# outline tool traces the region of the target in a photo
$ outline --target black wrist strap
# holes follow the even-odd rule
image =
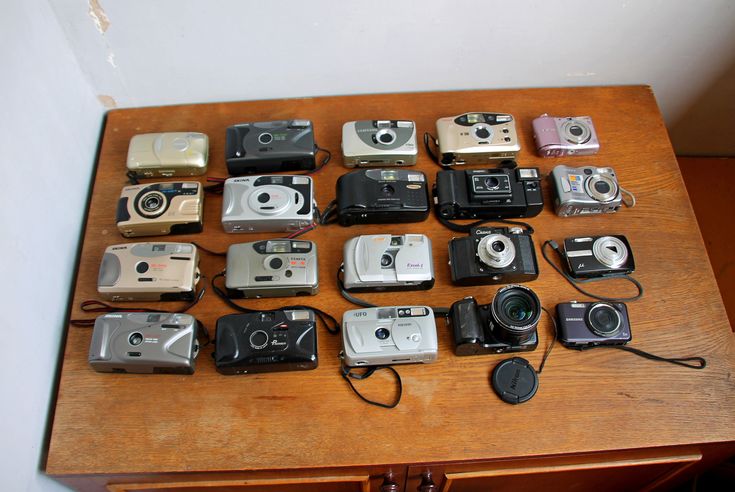
[[[126,175],[128,178],[130,185],[138,185],[139,183],[138,177],[139,177],[137,173],[131,170],[130,170],[128,171],[127,171]]]
[[[444,218],[437,214],[438,221],[446,227],[456,232],[470,233],[472,229],[488,223],[498,223],[507,225],[520,226],[524,227],[529,233],[533,234],[534,230],[532,226],[526,222],[504,219],[484,219],[475,221],[468,224],[459,224],[452,222],[445,218]]]
[[[318,172],[326,166],[330,162],[331,158],[331,152],[324,148],[322,148],[315,144],[315,155],[320,152],[327,154],[321,162],[320,162],[318,166],[313,169],[301,174],[308,175],[313,174]]]
[[[611,348],[625,351],[644,358],[655,361],[665,362],[692,369],[700,370],[705,368],[707,364],[706,359],[699,356],[668,358],[656,355],[633,347],[622,345],[600,345],[589,348]]]
[[[368,367],[364,373],[360,374],[352,372],[353,369],[342,365],[341,370],[341,374],[352,390],[360,399],[369,404],[383,408],[390,409],[395,408],[400,402],[403,390],[402,381],[398,372],[391,366],[374,366]],[[390,371],[394,375],[397,382],[398,389],[398,393],[394,402],[390,403],[383,403],[368,399],[360,393],[350,379],[363,380],[370,378],[377,370],[385,369]]]
[[[336,280],[337,278],[337,284],[341,294],[346,300],[358,306],[369,308],[377,307],[377,305],[370,303],[352,295],[346,291],[343,281],[342,276],[344,272],[344,264],[341,264],[337,271]]]
[[[318,319],[325,327],[329,333],[335,335],[340,332],[340,323],[331,315],[315,307],[307,305],[290,305],[288,306],[282,306],[269,310],[292,310],[307,309],[313,311]],[[237,311],[245,313],[254,313],[261,312],[261,310],[247,308],[234,302],[215,282],[217,278],[224,278],[224,271],[214,276],[211,283],[213,291],[230,307]]]
[[[447,168],[449,166],[442,165],[439,161],[437,154],[436,155],[431,147],[430,141],[433,143],[434,147],[438,147],[438,143],[435,137],[428,132],[425,132],[423,138],[425,149],[427,153],[434,162],[438,165],[443,168]]]
[[[564,254],[560,251],[557,242],[550,240],[546,240],[542,245],[541,250],[543,258],[579,292],[594,299],[611,302],[630,302],[638,300],[643,296],[644,290],[640,282],[628,275],[615,275],[586,279],[575,279],[561,268],[551,261],[547,253],[547,246],[550,246],[558,255],[563,265],[566,260]],[[593,282],[597,282],[611,279],[620,279],[625,280],[631,283],[637,288],[638,294],[634,296],[626,297],[608,297],[592,293],[582,288],[579,284]]]
[[[333,222],[336,222],[337,218],[336,212],[337,200],[335,199],[329,203],[321,214],[319,221],[320,225],[326,225]]]

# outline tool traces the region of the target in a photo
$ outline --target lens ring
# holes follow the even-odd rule
[[[142,334],[138,332],[134,332],[129,336],[128,340],[131,346],[137,346],[139,345],[143,342],[144,338]]]
[[[588,309],[586,316],[587,327],[595,334],[601,337],[608,338],[618,333],[622,325],[622,319],[620,313],[615,307],[610,304],[601,302],[597,302],[592,304]]]
[[[166,196],[161,192],[154,190],[155,191],[150,191],[143,194],[138,201],[138,208],[141,214],[146,217],[154,217],[161,214],[165,208],[167,201]]]
[[[561,131],[564,138],[566,140],[570,143],[576,145],[580,145],[586,143],[591,139],[592,133],[587,123],[577,119],[572,118],[568,118],[561,124]]]
[[[603,202],[608,202],[614,199],[618,196],[618,187],[617,183],[610,175],[601,173],[599,174],[594,174],[585,181],[585,190],[589,196],[598,201]],[[609,192],[603,193],[597,190],[595,185],[602,182],[609,186]]]
[[[386,145],[390,145],[395,142],[396,138],[395,132],[391,129],[387,128],[384,128],[377,131],[375,135],[376,140],[379,144]]]
[[[393,256],[387,253],[384,253],[381,258],[380,264],[381,263],[381,268],[386,268],[390,267],[393,263]]]
[[[596,239],[593,244],[592,248],[593,254],[598,261],[609,268],[618,268],[625,264],[629,256],[628,249],[623,241],[616,237],[612,236],[604,236]]]
[[[505,336],[515,343],[521,343],[528,340],[534,334],[541,315],[541,304],[537,295],[529,288],[519,285],[509,285],[498,290],[491,304],[492,318]]]
[[[490,234],[483,237],[480,241],[477,247],[477,254],[481,262],[489,267],[498,269],[507,267],[515,261],[516,253],[515,246],[511,239],[502,234]],[[501,243],[503,248],[499,250],[494,244]]]

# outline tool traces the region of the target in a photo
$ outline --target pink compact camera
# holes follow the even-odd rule
[[[597,153],[600,146],[591,118],[587,116],[569,117],[554,117],[544,114],[532,121],[534,136],[538,153],[542,157],[552,157],[576,155],[589,155]]]

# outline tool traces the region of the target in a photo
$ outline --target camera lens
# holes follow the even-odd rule
[[[573,135],[578,137],[582,135],[584,131],[581,127],[577,125],[574,125],[569,128],[569,132]]]
[[[481,139],[487,139],[490,135],[490,133],[487,128],[483,127],[478,127],[475,131],[476,136]]]
[[[499,187],[499,181],[496,177],[490,176],[492,177],[486,177],[484,181],[485,186],[490,189]]]
[[[586,193],[592,198],[604,203],[613,200],[618,194],[618,186],[613,174],[606,173],[592,174],[584,183]]]
[[[267,193],[262,193],[258,195],[257,199],[259,203],[267,203],[270,199],[270,195]]]
[[[586,143],[591,139],[592,135],[590,127],[583,121],[572,119],[568,119],[562,124],[561,133],[565,140],[574,145],[578,145]]]
[[[489,234],[481,239],[477,246],[477,254],[481,262],[491,268],[498,269],[505,268],[512,264],[516,256],[515,246],[509,237],[502,234]]]
[[[388,145],[394,142],[396,138],[396,136],[392,129],[385,128],[380,130],[376,133],[375,137],[380,144]]]
[[[505,245],[500,241],[494,241],[491,245],[492,249],[497,252],[501,252],[505,250]]]
[[[137,332],[132,334],[129,337],[129,343],[134,346],[140,345],[143,342],[144,338],[142,334]]]
[[[260,143],[265,145],[266,144],[270,143],[273,139],[272,135],[268,133],[264,133],[260,135],[259,135],[258,139]]]
[[[622,322],[619,311],[609,304],[603,303],[593,303],[590,307],[587,313],[587,324],[591,331],[601,337],[609,337],[615,335],[620,329]]]
[[[390,331],[386,328],[379,328],[375,331],[375,335],[377,339],[383,340],[387,339],[390,335]]]
[[[391,185],[385,184],[381,189],[382,193],[386,195],[390,195],[394,194],[395,190]]]
[[[492,316],[498,329],[496,336],[507,343],[514,344],[524,343],[534,336],[540,317],[541,304],[537,296],[531,289],[518,285],[510,285],[499,290],[496,294],[491,305]]]
[[[393,257],[389,254],[388,255],[387,253],[382,255],[381,260],[381,266],[384,267],[388,267],[392,265],[393,261]]]
[[[594,189],[598,192],[602,194],[606,194],[610,192],[610,186],[607,182],[601,181],[599,181],[594,184]]]

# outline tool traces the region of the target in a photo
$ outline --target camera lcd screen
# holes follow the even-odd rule
[[[467,117],[467,122],[471,124],[480,123],[485,121],[484,116],[483,114],[468,114]]]

